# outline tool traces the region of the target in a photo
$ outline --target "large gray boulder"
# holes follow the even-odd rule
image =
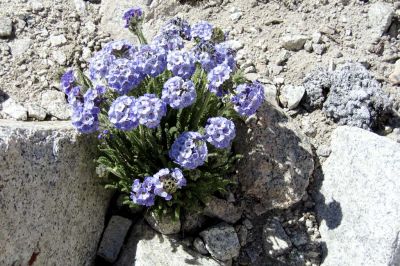
[[[322,237],[322,241],[326,244],[326,257],[322,265],[350,265],[354,266],[363,265],[391,265],[400,265],[400,180],[399,176],[400,162],[400,144],[389,139],[358,128],[346,127],[338,127],[332,134],[332,153],[322,166],[324,176],[320,192],[317,196],[317,209],[319,218],[322,219],[319,229]]]
[[[238,180],[241,184],[245,195],[256,200],[260,203],[252,206],[256,212],[260,214],[274,208],[287,208],[301,199],[304,194],[309,182],[309,180],[314,168],[314,164],[311,146],[306,136],[302,134],[299,128],[278,108],[274,107],[267,102],[257,111],[257,117],[250,120],[248,124],[250,130],[245,127],[241,127],[238,131],[237,149],[244,157],[238,167]],[[240,144],[245,142],[245,146]]]
[[[93,161],[95,144],[91,142],[89,138],[80,137],[68,122],[16,122],[4,120],[0,120],[0,255],[0,265],[37,265],[73,265],[91,265],[95,256],[98,242],[103,231],[105,215],[110,196],[108,192],[98,183],[98,179],[94,175],[94,165]]]
[[[119,266],[130,266],[161,265],[165,266],[188,265],[217,266],[222,264],[210,258],[204,256],[182,245],[181,242],[171,237],[160,234],[153,230],[143,221],[139,221],[133,228],[131,233],[126,243],[123,248],[118,260],[114,265]]]

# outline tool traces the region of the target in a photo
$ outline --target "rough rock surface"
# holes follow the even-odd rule
[[[263,227],[263,245],[265,253],[271,255],[272,257],[276,257],[285,253],[288,252],[292,245],[290,239],[277,219],[270,219]]]
[[[145,218],[149,225],[156,231],[166,235],[179,233],[181,228],[181,223],[179,219],[174,220],[169,216],[168,215],[160,217],[158,216],[153,212],[147,212],[145,216]]]
[[[207,204],[205,210],[204,208],[204,213],[206,216],[215,217],[232,224],[236,222],[241,218],[242,212],[239,208],[225,200],[214,197],[213,196]]]
[[[281,87],[279,99],[283,106],[288,108],[289,109],[295,109],[299,104],[303,97],[305,93],[305,88],[302,86],[295,86],[289,85],[282,88]]]
[[[240,247],[239,239],[235,230],[232,226],[223,223],[207,229],[201,232],[200,236],[204,241],[206,248],[212,257],[222,261],[226,261],[236,257],[239,255]]]
[[[400,245],[399,241],[400,231],[400,184],[399,180],[400,158],[400,145],[389,139],[358,128],[350,127],[339,127],[332,134],[332,153],[322,167],[324,177],[317,201],[318,216],[322,219],[320,229],[322,239],[326,244],[326,257],[323,264],[327,266],[334,265],[400,265]]]
[[[0,119],[0,214],[0,265],[28,265],[29,260],[34,260],[36,265],[55,265],[61,262],[66,265],[88,265],[92,263],[103,228],[105,215],[110,197],[109,193],[98,183],[98,179],[94,175],[93,152],[94,144],[88,139],[78,136],[74,129],[66,122],[14,122]]]
[[[126,218],[119,216],[112,216],[103,235],[97,254],[104,259],[109,262],[113,263],[118,257],[121,248],[124,242],[124,240],[131,225],[132,225],[132,221]]]
[[[322,107],[325,100],[330,87],[331,87],[331,76],[330,72],[322,68],[318,68],[307,74],[303,81],[303,85],[306,91],[306,97],[303,98],[303,102],[307,108],[311,110]]]
[[[216,266],[221,264],[212,259],[195,252],[185,247],[178,241],[173,238],[159,234],[154,231],[144,222],[138,222],[132,230],[127,242],[124,246],[118,261],[114,264],[117,266],[162,265],[168,266],[185,265],[193,265]]]
[[[257,118],[251,119],[249,123],[250,130],[248,135],[243,132],[238,132],[238,139],[248,145],[238,145],[239,153],[245,155],[238,167],[238,179],[241,184],[245,194],[255,199],[260,203],[253,207],[257,212],[262,213],[270,209],[277,208],[286,208],[290,206],[301,199],[308,185],[310,177],[314,168],[314,164],[311,147],[307,137],[303,135],[297,127],[281,110],[266,103],[257,111]]]
[[[394,14],[394,9],[392,5],[388,3],[378,2],[371,5],[368,12],[369,25],[371,26],[371,31],[378,37],[379,37],[386,32],[389,28],[392,22],[392,19],[395,13]]]

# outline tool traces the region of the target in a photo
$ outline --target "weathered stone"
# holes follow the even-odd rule
[[[107,261],[112,263],[116,261],[121,248],[124,242],[124,240],[131,225],[132,225],[132,221],[126,218],[119,216],[112,216],[103,235],[97,254],[101,257]]]
[[[18,39],[14,40],[9,44],[11,49],[11,52],[14,57],[20,56],[22,55],[28,50],[32,43],[32,40],[28,38],[21,38],[23,39]]]
[[[382,36],[389,28],[390,24],[391,26],[392,19],[395,13],[393,7],[390,3],[376,2],[378,3],[371,4],[368,13],[369,24],[371,27],[372,33],[378,37]],[[371,37],[370,35],[369,38]]]
[[[284,36],[281,41],[282,47],[288,50],[293,51],[298,51],[302,49],[303,49],[305,42],[309,39],[307,36],[299,35],[287,35],[289,36]]]
[[[232,224],[236,222],[241,218],[242,212],[240,209],[231,203],[230,203],[225,200],[214,197],[213,196],[207,204],[205,210],[204,208],[204,213],[206,216],[219,218],[220,219],[224,221]]]
[[[276,257],[284,254],[288,252],[292,246],[290,239],[277,219],[269,219],[263,227],[263,246],[265,253],[273,257]]]
[[[195,252],[183,246],[182,243],[171,237],[162,235],[155,232],[144,222],[138,222],[133,228],[126,244],[123,248],[120,256],[118,260],[115,264],[117,266],[152,265],[174,266],[179,265],[193,265],[216,266],[220,265],[219,263],[212,259]]]
[[[27,109],[21,105],[11,98],[9,98],[2,103],[1,103],[0,107],[0,111],[10,117],[17,120],[21,120],[23,121],[27,120]]]
[[[68,122],[15,122],[1,119],[0,124],[0,227],[0,265],[28,265],[30,260],[34,260],[36,265],[56,265],[61,263],[65,265],[91,265],[95,256],[98,242],[103,230],[105,214],[109,203],[110,195],[99,183],[94,174],[95,143],[87,136],[79,136]]]
[[[281,109],[273,107],[269,103],[265,103],[257,112],[257,119],[251,119],[248,124],[250,130],[246,127],[238,127],[238,135],[239,143],[246,143],[246,145],[237,145],[238,153],[245,155],[238,165],[238,172],[237,177],[246,195],[259,201],[255,206],[250,206],[260,214],[268,210],[275,208],[287,208],[301,199],[308,185],[309,179],[314,169],[314,165],[311,146],[306,136],[303,135],[298,127],[283,113]]]
[[[0,17],[0,37],[7,37],[11,36],[12,32],[12,20],[10,18],[6,17]]]
[[[41,100],[41,107],[43,107],[48,113],[49,114],[57,118],[62,120],[66,120],[70,118],[71,114],[70,113],[70,108],[67,103],[65,98],[65,94],[62,92],[54,90],[47,90],[42,93]]]
[[[40,121],[44,120],[46,117],[46,110],[43,108],[35,104],[31,103],[29,104],[27,104],[28,117],[33,118]]]
[[[208,254],[208,252],[202,239],[201,239],[197,237],[193,242],[193,245],[196,250],[201,254],[206,255]]]
[[[400,60],[397,60],[395,64],[394,70],[393,71],[389,76],[389,82],[394,85],[400,85]]]
[[[61,65],[65,65],[67,60],[67,58],[64,52],[59,50],[56,50],[52,52],[53,59],[59,64]]]
[[[212,227],[211,227],[200,233],[200,235],[204,241],[206,248],[213,258],[223,261],[226,261],[239,256],[240,246],[239,240],[234,228],[231,226],[223,223]]]
[[[331,155],[322,166],[323,178],[320,193],[316,196],[318,217],[322,220],[319,229],[322,237],[322,241],[326,243],[327,253],[323,265],[329,266],[334,265],[400,265],[400,207],[399,203],[400,193],[399,171],[400,167],[400,144],[389,139],[358,128],[344,126],[338,128],[333,132],[331,145],[332,149]]]
[[[179,219],[174,219],[168,215],[160,216],[160,217],[154,212],[147,212],[145,216],[145,218],[148,223],[153,229],[162,234],[166,235],[179,233],[181,228],[181,223]]]
[[[193,233],[197,231],[203,226],[206,221],[207,217],[206,217],[201,213],[185,213],[183,220],[182,226],[182,230],[185,232]]]
[[[283,106],[288,108],[289,109],[295,109],[299,104],[303,97],[305,93],[305,88],[302,86],[298,86],[286,85],[288,86],[283,86],[281,90],[280,91],[279,99]]]
[[[55,47],[61,46],[67,43],[67,41],[66,37],[62,34],[60,35],[51,35],[49,39],[52,46]]]

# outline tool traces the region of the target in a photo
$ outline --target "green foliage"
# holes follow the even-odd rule
[[[186,131],[194,131],[203,132],[208,118],[220,116],[233,120],[241,119],[234,110],[232,105],[228,99],[221,99],[207,89],[207,74],[198,66],[192,79],[196,87],[197,99],[195,103],[188,107],[180,110],[171,109],[168,105],[167,115],[162,119],[158,129],[150,129],[140,125],[137,129],[129,131],[121,131],[110,125],[105,111],[101,115],[101,124],[112,133],[100,142],[99,148],[102,154],[97,161],[100,167],[104,167],[109,174],[105,180],[106,188],[119,190],[126,195],[124,203],[132,207],[136,207],[128,198],[134,178],[142,180],[147,176],[151,176],[163,168],[169,168],[180,167],[170,160],[168,153],[174,140],[182,133]],[[204,165],[194,170],[182,170],[188,185],[172,194],[170,202],[158,197],[152,209],[159,214],[172,213],[179,217],[181,211],[194,211],[199,210],[203,207],[209,196],[218,192],[223,193],[228,185],[233,183],[229,177],[233,172],[235,162],[241,157],[228,149],[216,149],[212,145],[208,145],[209,152],[207,161]],[[156,78],[147,79],[128,95],[137,97],[148,92],[154,93],[160,97],[163,85],[168,78],[173,75],[167,71]],[[102,110],[107,110],[111,103],[117,96],[109,91],[108,100]],[[231,83],[243,80],[240,74],[233,77]]]

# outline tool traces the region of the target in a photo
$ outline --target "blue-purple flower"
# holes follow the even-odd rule
[[[169,153],[170,158],[176,163],[182,167],[186,169],[194,169],[204,164],[208,154],[207,146],[202,135],[196,132],[189,131],[181,134],[174,142]]]
[[[67,95],[67,100],[69,104],[73,107],[74,107],[82,103],[83,103],[83,97],[81,94],[81,88],[80,86],[76,86],[72,88]]]
[[[90,109],[86,109],[83,104],[79,104],[75,106],[74,105],[71,118],[73,126],[80,132],[85,133],[91,133],[98,130],[99,126],[98,114],[96,113],[92,113]]]
[[[60,86],[63,92],[68,95],[73,87],[76,85],[76,81],[75,79],[73,70],[68,70],[63,74],[61,78],[61,82]]]
[[[166,105],[163,101],[153,94],[145,94],[138,98],[136,103],[136,107],[139,119],[139,123],[149,128],[154,128],[158,126],[163,116],[165,116],[167,110]]]
[[[129,9],[124,13],[123,18],[125,21],[125,28],[127,28],[130,26],[131,26],[135,27],[137,23],[143,20],[143,12],[141,8],[139,7],[134,7]]]
[[[191,80],[185,81],[179,76],[176,76],[171,78],[166,81],[163,87],[162,94],[162,99],[165,103],[169,105],[174,109],[179,109],[187,107],[191,105],[195,102],[197,96],[196,91],[194,84]]]
[[[164,49],[160,47],[153,45],[142,45],[137,53],[135,53],[133,62],[137,69],[139,69],[143,75],[148,75],[152,77],[155,77],[162,73],[166,68],[167,64],[166,59],[166,53]]]
[[[138,48],[126,40],[116,40],[118,41],[113,41],[109,42],[103,47],[102,51],[110,55],[114,55],[117,58],[125,58],[130,59],[132,58],[134,53],[137,52]]]
[[[193,53],[195,57],[197,62],[201,64],[203,69],[207,72],[211,71],[214,68],[218,65],[222,64],[226,64],[233,70],[236,66],[236,62],[234,58],[234,54],[233,50],[228,47],[225,43],[214,44],[213,42],[209,41],[200,41],[193,49]]]
[[[156,179],[154,193],[159,196],[165,198],[163,199],[170,200],[172,197],[171,193],[172,194],[176,192],[176,190],[181,188],[186,185],[186,180],[183,175],[182,171],[178,168],[171,169],[165,168],[160,170],[155,174],[152,176]]]
[[[218,65],[209,72],[207,76],[208,82],[208,89],[219,97],[225,95],[227,92],[223,90],[222,86],[224,82],[228,80],[232,71],[232,69],[226,64],[222,64]]]
[[[205,21],[201,21],[196,24],[192,26],[191,31],[191,36],[194,38],[199,38],[203,40],[211,40],[213,32],[213,26],[209,23]]]
[[[130,130],[137,127],[139,123],[139,117],[136,104],[137,100],[133,97],[127,96],[120,96],[113,102],[108,112],[109,119],[112,124],[117,128],[123,130]]]
[[[167,51],[177,50],[183,48],[184,44],[183,39],[179,34],[173,31],[168,31],[166,32],[162,32],[155,36],[153,40],[153,44],[162,48]]]
[[[167,32],[176,34],[182,38],[186,40],[190,40],[191,38],[191,28],[188,22],[182,18],[176,17],[167,21],[164,25],[161,30],[162,33],[167,33]]]
[[[187,79],[188,79],[192,76],[195,71],[195,61],[193,55],[185,51],[180,50],[176,50],[168,53],[167,60],[167,67],[175,76],[179,76],[186,80]]]
[[[96,88],[91,88],[87,90],[83,97],[84,101],[84,108],[89,110],[93,113],[99,114],[100,110],[99,105],[100,105],[103,99],[102,100],[102,95],[106,92],[106,88],[104,86],[98,85],[94,87]]]
[[[130,197],[133,203],[140,205],[149,207],[154,205],[155,198],[154,189],[154,178],[152,177],[146,177],[142,184],[139,179],[135,179],[132,185],[132,188]]]
[[[205,139],[217,148],[228,148],[231,144],[232,140],[234,139],[236,135],[235,126],[233,122],[223,117],[214,117],[208,119],[207,124],[205,128]]]
[[[99,52],[95,53],[95,54],[91,59],[89,65],[89,75],[90,79],[95,80],[99,80],[105,77],[108,72],[108,70],[110,66],[116,58],[117,57],[109,53],[109,51],[101,50]]]
[[[264,89],[261,83],[257,82],[254,82],[250,84],[241,84],[236,87],[234,91],[234,95],[232,96],[231,100],[234,105],[234,109],[241,115],[245,116],[249,116],[254,114],[264,101]]]
[[[109,68],[109,69],[106,75],[106,78],[109,86],[121,95],[126,94],[130,91],[138,86],[143,79],[143,77],[140,71],[132,61],[124,58],[114,59],[114,61]]]

